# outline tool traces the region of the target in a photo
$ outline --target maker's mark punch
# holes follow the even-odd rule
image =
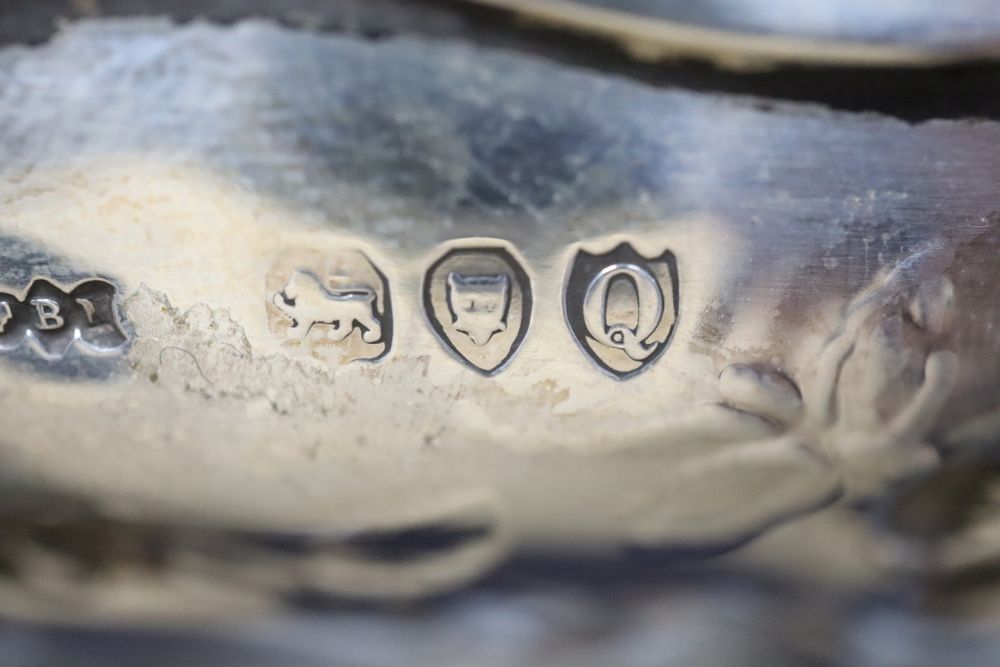
[[[11,351],[28,342],[45,358],[54,359],[63,357],[75,343],[85,352],[96,353],[114,352],[123,347],[127,339],[116,316],[114,302],[116,289],[113,284],[101,279],[92,279],[81,282],[70,288],[64,288],[49,279],[40,278],[33,280],[21,299],[11,292],[0,292],[0,351]]]

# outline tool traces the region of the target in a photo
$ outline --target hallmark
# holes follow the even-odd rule
[[[303,248],[286,251],[275,259],[265,279],[268,326],[284,347],[324,361],[347,363],[358,360],[375,361],[386,357],[392,344],[393,315],[388,278],[363,251],[350,247],[333,249]],[[678,282],[676,257],[667,249],[652,257],[640,253],[630,242],[621,242],[608,252],[596,253],[580,249],[573,259],[565,279],[563,312],[572,336],[598,367],[616,379],[627,379],[648,367],[663,353],[673,332],[678,313]],[[475,238],[448,243],[424,273],[420,295],[428,324],[445,349],[470,368],[485,376],[495,375],[507,366],[526,339],[533,314],[533,287],[523,261],[511,245],[503,240]],[[57,322],[58,313],[42,300],[35,303],[39,329]],[[5,318],[4,306],[0,302],[0,322]]]
[[[360,249],[347,248],[325,253],[317,250],[295,250],[284,253],[276,260],[267,276],[269,328],[289,345],[300,347],[316,358],[332,358],[343,363],[356,360],[376,360],[386,355],[391,345],[392,317],[389,287],[386,278]]]
[[[432,329],[447,349],[473,369],[488,376],[499,372],[512,358],[527,334],[532,311],[531,283],[521,264],[500,241],[482,240],[478,246],[452,248],[433,263],[426,273],[423,288],[424,306]]]
[[[113,284],[101,279],[85,280],[68,289],[43,277],[33,280],[22,298],[6,292],[0,292],[0,351],[12,351],[27,341],[42,356],[49,359],[57,359],[64,356],[75,343],[86,352],[101,353],[118,351],[128,340],[117,318],[114,303],[116,289]]]
[[[570,329],[580,346],[600,368],[618,379],[628,378],[648,367],[664,350],[672,334],[678,311],[676,261],[670,250],[651,258],[644,257],[628,243],[624,242],[604,254],[593,254],[581,249],[574,259],[565,286],[564,312]]]

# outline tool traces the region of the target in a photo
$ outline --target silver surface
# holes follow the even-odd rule
[[[876,3],[859,0],[703,0],[696,2],[681,0],[582,0],[581,4],[617,10],[658,19],[674,20],[693,25],[753,33],[795,35],[817,40],[841,40],[863,42],[953,46],[995,39],[1000,29],[1000,7],[990,0],[961,0],[945,3],[929,0],[883,0]]]
[[[849,65],[859,67],[939,64],[981,58],[995,58],[1000,52],[1000,6],[991,0],[958,0],[951,2],[922,0],[698,0],[472,0],[478,3],[511,10],[528,17],[563,27],[616,38],[638,56],[652,58],[695,56],[738,67],[759,67],[782,63],[816,63]]]
[[[271,604],[275,595],[304,588],[337,595],[398,599],[454,588],[523,551],[669,560],[729,552],[787,575],[863,586],[893,570],[881,536],[856,517],[816,545],[753,540],[774,527],[879,499],[910,475],[936,470],[944,457],[983,452],[1000,430],[997,276],[1000,126],[992,122],[903,122],[737,98],[661,90],[500,52],[402,39],[374,42],[306,34],[252,21],[231,27],[107,21],[78,24],[45,46],[0,52],[0,292],[18,294],[37,279],[68,286],[97,277],[113,284],[127,346],[98,356],[77,345],[55,360],[23,345],[0,356],[0,488],[18,531],[3,547],[18,576],[0,580],[4,611],[43,616],[83,608],[96,617],[193,613]],[[476,259],[457,273],[531,284],[530,325],[510,359],[476,364],[465,342],[445,344],[433,323],[449,326],[432,268],[450,247],[479,251],[506,247],[523,271]],[[49,527],[86,520],[122,544],[81,584],[76,541],[53,547]],[[500,321],[479,313],[480,341],[499,341]],[[578,278],[573,269],[585,255],[603,259]],[[55,496],[55,516],[26,509]],[[129,558],[155,542],[160,559]],[[607,268],[623,272],[617,286],[600,282]],[[515,298],[499,290],[489,307]],[[616,366],[624,354],[641,368]]]

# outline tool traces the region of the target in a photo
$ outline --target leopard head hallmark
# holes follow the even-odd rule
[[[268,321],[272,332],[284,340],[286,346],[298,348],[321,360],[334,360],[344,363],[356,360],[376,360],[386,356],[391,345],[392,316],[388,285],[384,276],[360,250],[349,248],[326,253],[310,249],[287,251],[276,260],[267,276],[268,306]]]
[[[605,253],[595,255],[581,248],[573,261],[565,285],[564,311],[569,328],[580,346],[600,368],[617,379],[629,378],[645,369],[663,353],[672,334],[678,311],[678,285],[676,261],[669,249],[654,257],[645,257],[626,241]]]
[[[522,266],[509,249],[496,241],[481,240],[475,246],[452,248],[437,259],[426,273],[423,290],[424,306],[433,330],[447,349],[475,370],[488,376],[499,372],[514,355],[527,333],[532,310],[532,298],[530,281]]]
[[[453,329],[467,335],[474,345],[481,347],[487,345],[495,333],[506,331],[509,300],[509,280],[507,274],[493,275],[479,275],[467,276],[453,271],[448,273],[447,286],[447,296],[448,306],[453,318]]]

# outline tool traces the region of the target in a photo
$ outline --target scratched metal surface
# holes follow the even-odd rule
[[[841,592],[842,610],[880,595],[911,595],[926,577],[955,577],[995,561],[990,474],[971,475],[891,503],[892,491],[915,474],[938,480],[952,459],[986,455],[996,437],[1000,363],[991,275],[998,269],[1000,126],[989,121],[902,121],[736,97],[666,90],[467,44],[322,36],[251,22],[229,27],[99,20],[74,26],[43,46],[0,51],[0,291],[20,291],[41,276],[65,287],[96,276],[115,285],[127,346],[104,356],[76,348],[54,361],[25,346],[0,358],[0,456],[4,517],[0,604],[7,615],[114,623],[286,609],[304,598],[410,599],[461,587],[515,554],[540,553],[611,562],[669,564],[729,552],[725,566]],[[608,254],[623,241],[653,258],[668,250],[676,257],[677,323],[663,352],[626,380],[602,371],[569,330],[563,300],[579,249]],[[533,284],[534,313],[525,341],[502,371],[489,378],[471,369],[436,337],[420,297],[425,273],[454,242],[484,237],[508,243]],[[336,254],[344,243],[364,249],[392,289],[391,353],[373,363],[331,360],[326,351],[290,341],[272,306],[286,283],[284,251]],[[606,628],[608,600],[572,585],[569,603],[550,603],[571,618],[533,644],[521,635],[536,617],[534,598],[507,626],[522,644],[498,630],[481,664],[532,664],[548,640]],[[901,641],[897,654],[852,625],[819,653],[890,663],[919,643],[924,609],[884,621]],[[452,636],[451,619],[498,615],[521,603],[486,585],[487,603],[456,601],[422,615],[435,643]],[[609,655],[652,640],[674,612],[653,600],[636,602],[637,634],[606,635]],[[977,505],[934,524],[956,488],[977,489]],[[743,628],[740,638],[775,630],[735,622],[709,600],[710,629]],[[763,655],[808,665],[812,648],[765,643]],[[991,604],[963,593],[961,612],[991,628]],[[347,614],[344,626],[380,636],[385,620]],[[776,608],[771,596],[738,594],[747,615]],[[739,664],[749,644],[740,640],[711,657]],[[21,648],[40,636],[20,627],[5,636]],[[684,645],[643,654],[686,658]],[[565,664],[587,664],[568,648]]]

